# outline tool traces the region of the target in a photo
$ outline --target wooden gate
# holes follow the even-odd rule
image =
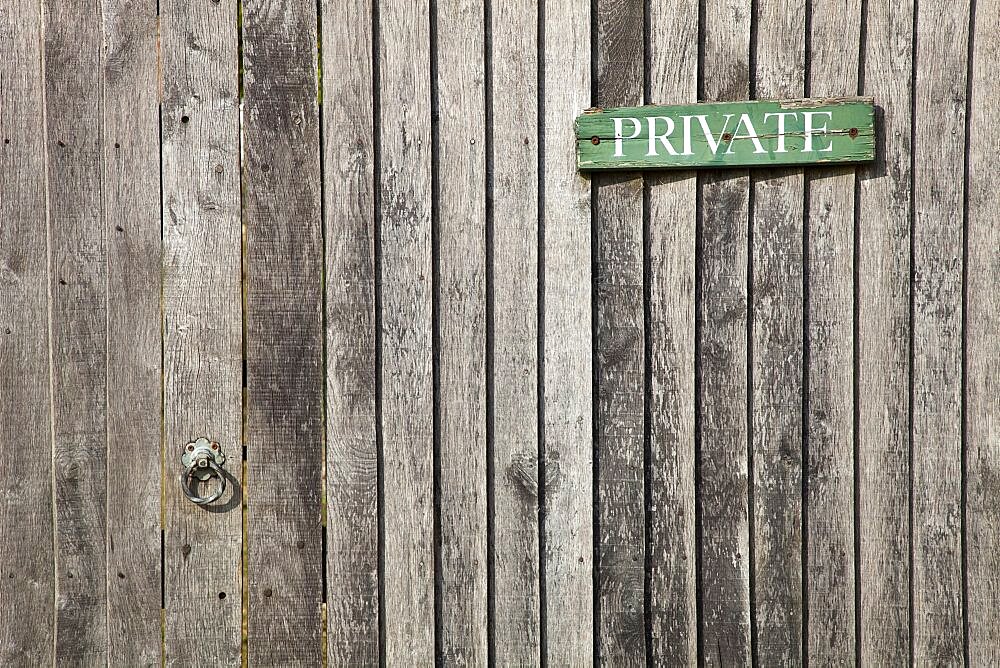
[[[992,664],[1000,658],[1000,225],[997,187],[999,0],[682,0],[2,0],[0,25],[0,665],[452,665],[843,665]],[[588,106],[845,95],[875,97],[879,156],[873,166],[580,175],[575,168],[573,118]],[[181,488],[185,448],[206,461],[222,451],[227,493],[208,506],[189,502]]]

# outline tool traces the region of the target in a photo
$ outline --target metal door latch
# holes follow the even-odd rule
[[[226,479],[221,467],[225,460],[225,456],[217,442],[212,442],[208,438],[202,437],[186,444],[181,458],[181,462],[185,469],[180,476],[181,487],[186,497],[193,502],[199,505],[209,504],[220,498],[226,489]],[[214,475],[220,480],[215,492],[205,497],[200,496],[191,489],[192,481],[206,482]]]

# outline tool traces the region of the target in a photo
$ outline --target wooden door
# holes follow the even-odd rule
[[[592,0],[3,0],[0,24],[0,665],[607,665],[995,664],[1000,643],[997,539],[1000,534],[999,200],[992,182],[1000,101],[994,82],[1000,0]],[[875,97],[877,161],[864,166],[580,174],[575,165],[573,119],[586,107],[850,95]],[[181,460],[201,444],[226,458],[206,484],[194,484]],[[207,495],[222,475],[226,492],[209,504],[192,503],[181,485]]]

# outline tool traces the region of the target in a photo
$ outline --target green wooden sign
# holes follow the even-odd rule
[[[869,162],[873,160],[875,152],[874,105],[872,98],[818,98],[798,100],[709,103],[673,106],[648,106],[628,108],[590,109],[576,119],[577,157],[579,170],[699,168],[716,168]]]

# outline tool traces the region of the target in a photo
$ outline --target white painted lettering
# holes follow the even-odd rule
[[[783,153],[787,152],[785,141],[786,124],[785,121],[786,117],[794,118],[798,116],[797,112],[778,112],[774,113],[766,113],[763,118],[765,125],[770,117],[777,117],[777,131],[778,137],[776,153]]]
[[[815,112],[803,111],[805,144],[802,152],[813,152],[813,134],[828,134],[826,122],[822,126],[814,125],[813,116],[818,116],[822,115],[832,120],[832,112]],[[819,152],[833,152],[832,139],[827,147],[819,149]]]
[[[648,127],[648,148],[647,157],[653,157],[658,155],[656,144],[658,140],[666,150],[669,155],[677,155],[676,151],[667,138],[673,133],[675,126],[674,119],[664,116],[650,117],[647,119]],[[656,133],[656,129],[657,121],[665,121],[666,131],[661,135]]]
[[[683,130],[683,150],[682,155],[693,155],[691,133],[691,119],[694,117],[687,115],[682,116]]]
[[[755,147],[755,154],[768,153],[758,138],[757,133],[748,114],[742,114],[734,132],[727,151],[725,152],[728,154],[732,153],[735,140],[740,139],[751,139]],[[741,135],[740,130],[741,126],[746,128],[746,133]]]
[[[623,157],[622,143],[624,139],[634,139],[639,136],[641,129],[641,121],[637,118],[617,118],[613,118],[615,139],[615,150],[614,157]],[[628,121],[632,123],[632,134],[627,137],[623,137],[623,125],[624,121]]]
[[[716,138],[712,133],[710,129],[705,115],[694,116],[699,122],[704,135],[713,154],[717,153],[722,135],[726,134],[728,125],[734,114],[724,114],[725,123],[721,133]]]

